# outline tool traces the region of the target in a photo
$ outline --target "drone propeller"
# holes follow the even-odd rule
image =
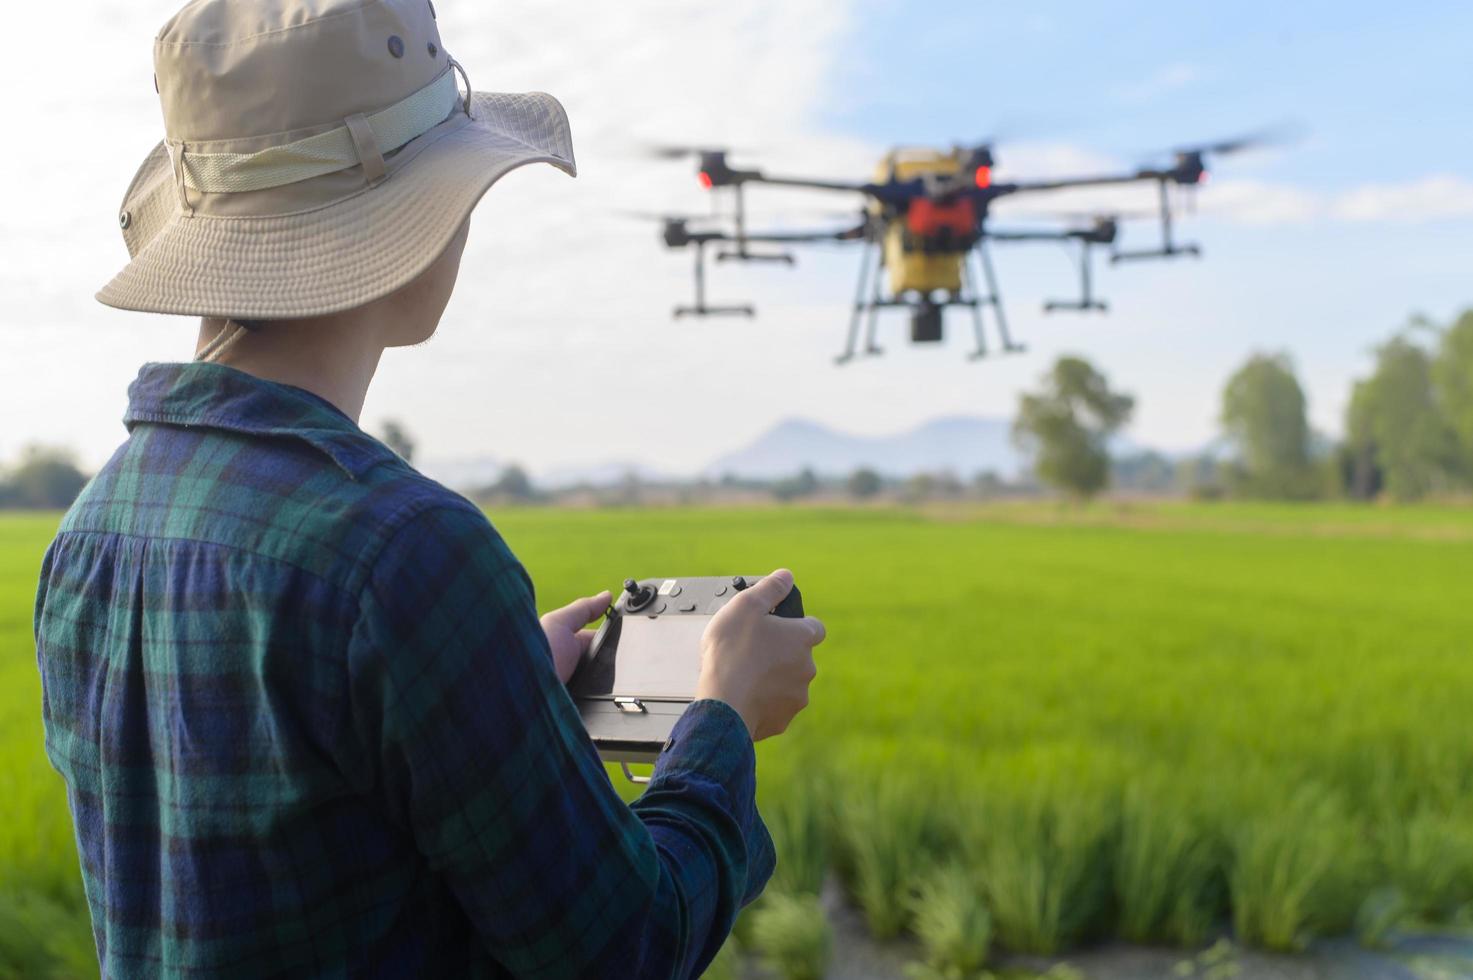
[[[728,152],[726,148],[718,147],[704,147],[689,145],[657,144],[646,144],[643,149],[644,154],[649,157],[657,159],[674,160]]]
[[[739,147],[734,147],[730,145],[662,143],[645,142],[639,145],[641,153],[648,158],[666,160],[699,159],[705,157],[725,158],[729,154],[749,155],[760,153],[760,149],[745,144]]]
[[[965,155],[983,165],[992,166],[997,141],[991,137],[986,139],[972,142],[959,142],[953,144],[953,150]]]
[[[1298,127],[1287,124],[1277,124],[1232,138],[1175,148],[1172,152],[1179,155],[1192,154],[1229,155],[1252,149],[1287,144],[1298,137]]]

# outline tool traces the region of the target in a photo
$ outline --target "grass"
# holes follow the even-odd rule
[[[1014,504],[929,510],[780,508],[643,512],[515,510],[491,515],[533,575],[544,609],[637,575],[747,573],[789,564],[811,610],[829,623],[811,707],[784,737],[758,747],[761,804],[774,818],[784,890],[811,893],[830,863],[882,931],[911,924],[910,889],[935,866],[961,865],[991,913],[994,944],[1006,949],[1061,949],[1103,934],[1191,945],[1230,924],[1244,943],[1292,949],[1325,932],[1349,932],[1367,895],[1394,886],[1419,918],[1448,919],[1473,902],[1473,716],[1467,707],[1473,694],[1473,510],[1299,505],[1108,504],[1080,510]],[[0,883],[0,976],[17,895],[70,919],[69,934],[86,938],[64,797],[40,750],[38,687],[29,633],[34,577],[55,517],[0,517]]]
[[[941,866],[921,880],[914,894],[912,918],[915,934],[926,957],[920,969],[911,968],[916,977],[936,977],[945,980],[967,980],[978,973],[987,959],[992,935],[991,916],[972,877],[959,865]]]
[[[1362,852],[1356,845],[1356,829],[1338,799],[1317,786],[1306,786],[1286,800],[1266,801],[1245,816],[1235,835],[1229,882],[1235,932],[1241,942],[1281,951],[1299,951],[1318,933],[1343,930],[1358,904],[1346,902],[1356,886]]]
[[[59,978],[84,976],[97,973],[92,939],[63,784],[41,750],[40,687],[31,635],[34,598],[41,555],[56,526],[56,515],[0,516],[0,978]]]
[[[754,942],[768,968],[783,980],[823,980],[832,955],[833,938],[831,928],[817,897],[810,895],[791,895],[780,892],[774,892],[764,897],[760,905],[754,908],[751,930]]]
[[[1214,826],[1206,803],[1192,799],[1178,781],[1160,772],[1132,780],[1122,792],[1115,880],[1120,935],[1133,942],[1195,946],[1204,941],[1220,919],[1225,899],[1225,886],[1221,878],[1225,862],[1225,844]]]
[[[842,868],[852,893],[864,913],[870,933],[881,940],[895,937],[907,926],[910,910],[909,893],[926,869],[927,859],[918,856],[934,853],[926,834],[935,824],[930,803],[936,797],[921,780],[903,779],[884,773],[857,775],[845,790],[838,823],[844,856]]]

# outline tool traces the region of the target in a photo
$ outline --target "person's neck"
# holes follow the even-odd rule
[[[294,321],[271,321],[258,330],[248,332],[215,358],[216,362],[263,379],[304,389],[326,400],[358,423],[366,396],[385,347],[373,318],[360,315],[362,311],[351,311],[347,314]],[[209,318],[201,323],[198,351],[224,327],[224,321]]]

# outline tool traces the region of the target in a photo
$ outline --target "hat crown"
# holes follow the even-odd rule
[[[194,0],[173,17],[160,32],[155,43],[155,68],[167,136],[172,141],[247,141],[339,124],[350,115],[372,113],[401,101],[432,82],[450,63],[441,45],[430,0]]]

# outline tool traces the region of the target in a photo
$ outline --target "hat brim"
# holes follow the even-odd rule
[[[486,191],[506,173],[528,163],[547,162],[572,176],[576,171],[567,116],[559,102],[545,93],[506,94],[476,92],[473,96],[471,123],[440,136],[382,184],[326,206],[293,214],[263,217],[186,215],[177,201],[168,154],[156,147],[135,178],[123,207],[133,221],[159,224],[131,262],[96,295],[106,305],[137,311],[264,320],[320,316],[359,306],[392,292],[413,280],[440,256]],[[168,181],[167,193],[160,193],[160,181]]]

